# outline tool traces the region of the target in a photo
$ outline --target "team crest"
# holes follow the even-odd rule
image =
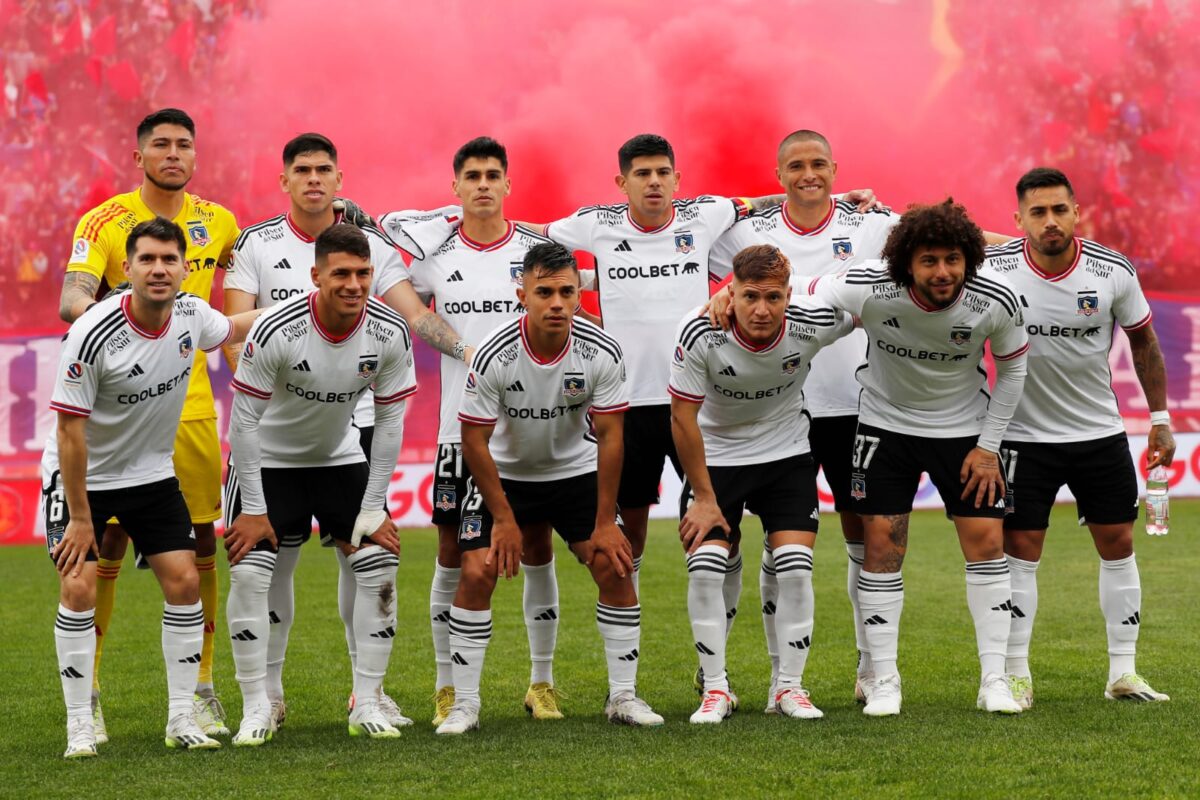
[[[695,249],[693,234],[689,231],[680,231],[675,234],[675,247],[677,253],[686,254],[693,252]]]
[[[857,500],[864,500],[866,497],[866,487],[865,476],[860,475],[853,475],[851,479],[851,498]]]
[[[187,332],[179,337],[179,355],[181,359],[186,359],[191,357],[194,351],[193,344],[190,332]]]
[[[852,242],[848,239],[840,239],[832,241],[833,256],[839,260],[847,260],[853,255],[852,250]]]
[[[523,280],[523,262],[510,262],[510,278],[512,283],[516,285],[521,285]]]
[[[586,383],[584,375],[580,373],[575,373],[566,375],[563,381],[563,393],[565,397],[572,398],[578,397],[582,395],[586,392]]]
[[[467,541],[479,538],[482,533],[482,520],[480,516],[466,516],[462,520],[459,537],[459,541]]]
[[[1085,290],[1078,293],[1077,300],[1077,315],[1090,316],[1100,312],[1098,296],[1094,290]]]
[[[207,230],[203,223],[199,222],[188,222],[188,233],[190,238],[195,246],[200,247],[206,246],[210,240]]]
[[[951,330],[949,341],[953,344],[960,346],[968,344],[971,340],[972,328],[968,326],[960,326],[953,326]]]
[[[802,356],[799,354],[792,354],[784,358],[782,364],[782,372],[785,374],[794,374],[801,365],[802,363]]]
[[[357,372],[359,378],[366,380],[372,379],[375,375],[378,369],[378,359],[374,357],[360,357]]]
[[[448,512],[456,508],[456,489],[452,486],[438,486],[436,492],[436,500],[435,505],[437,509]]]

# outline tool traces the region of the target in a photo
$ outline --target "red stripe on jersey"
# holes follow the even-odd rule
[[[170,328],[173,315],[169,316],[166,323],[157,331],[150,331],[143,328],[137,324],[129,310],[132,294],[128,293],[121,297],[121,308],[129,325],[137,333],[144,338],[154,340],[163,338]]]
[[[812,280],[809,284],[807,288],[807,295],[813,295],[818,284],[820,280],[820,276]]]
[[[103,208],[94,216],[85,229],[82,237],[90,241],[95,242],[95,238],[102,227],[114,218],[128,210],[118,204],[114,204],[106,208]]]
[[[1057,282],[1062,280],[1072,273],[1080,261],[1082,254],[1082,241],[1076,236],[1073,240],[1076,251],[1074,260],[1067,269],[1059,273],[1048,273],[1039,267],[1033,259],[1028,238],[1024,239],[1023,254],[1026,262],[1030,269],[1039,277],[1050,282]]]
[[[731,327],[735,341],[745,349],[751,352],[765,352],[775,347],[783,339],[786,327],[786,324],[781,324],[779,331],[773,341],[765,344],[756,344],[748,340],[741,331],[736,319]]]
[[[927,305],[915,292],[911,285],[908,289],[908,293],[913,303],[922,310],[929,313],[933,313],[943,311],[953,307],[958,303],[963,293],[963,287],[960,287],[959,293],[951,303],[944,307],[939,307]]]
[[[482,426],[493,425],[497,422],[497,418],[483,418],[473,417],[460,412],[458,416],[459,421],[463,423]]]
[[[49,406],[52,410],[74,416],[83,417],[89,417],[91,412],[90,409],[86,409],[55,402],[51,402]]]
[[[297,226],[293,219],[289,211],[285,216],[285,220],[292,233],[301,241],[305,243],[315,243],[315,238],[310,236]],[[340,224],[343,220],[343,214],[340,212],[335,213],[333,224]]]
[[[413,395],[417,392],[417,386],[413,385],[392,395],[384,397],[376,395],[374,401],[375,405],[383,405],[395,403],[405,399]]]
[[[210,348],[204,348],[204,352],[212,352],[218,349],[228,342],[232,336],[234,331],[234,326],[232,320],[227,319],[228,325],[228,330],[224,338],[217,344]]]
[[[340,337],[333,334],[322,326],[315,305],[316,291],[309,293],[308,302],[310,315],[314,323],[314,327],[322,338],[333,344],[338,344],[352,337],[362,325],[366,315],[366,302],[353,327],[346,333]]]
[[[787,202],[782,203],[781,216],[787,228],[797,235],[806,236],[814,235],[821,232],[829,225],[833,218],[836,206],[833,200],[830,198],[830,207],[828,212],[821,222],[816,226],[812,228],[803,228],[795,224],[789,217]]]
[[[474,250],[482,252],[489,252],[500,248],[510,241],[514,234],[516,227],[515,223],[509,221],[506,233],[499,239],[490,243],[483,243],[475,241],[466,235],[461,224],[458,229],[458,233],[462,241],[469,247]]]
[[[994,355],[994,360],[999,361],[1007,361],[1018,357],[1026,353],[1029,349],[1029,345],[1028,343],[1015,351],[1005,355]]]
[[[681,391],[673,386],[669,385],[668,390],[669,394],[682,400],[685,401],[699,404],[704,402],[705,398],[704,396],[692,395]]]
[[[630,224],[639,232],[652,234],[661,232],[673,224],[676,215],[674,206],[672,204],[672,211],[670,219],[662,225],[656,228],[646,228],[637,223],[632,217],[631,210],[627,208],[626,216]]]
[[[250,396],[265,400],[270,400],[272,395],[270,392],[261,390],[244,383],[235,378],[230,382],[234,389]]]
[[[533,350],[528,341],[527,326],[527,316],[522,316],[519,323],[519,328],[521,341],[527,354],[533,359],[536,364],[543,365],[551,365],[556,364],[562,360],[570,348],[571,340],[570,333],[568,336],[561,351],[551,359],[547,360],[542,360]]]
[[[1122,326],[1122,329],[1126,331],[1136,331],[1150,324],[1154,315],[1150,311],[1141,321],[1129,326]]]
[[[627,411],[629,407],[629,403],[622,403],[615,406],[592,406],[590,412],[594,414],[608,414],[619,413]]]

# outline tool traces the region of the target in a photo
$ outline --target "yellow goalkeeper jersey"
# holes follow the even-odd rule
[[[126,280],[122,267],[124,261],[127,234],[139,223],[151,219],[156,215],[144,204],[138,189],[114,197],[86,213],[77,226],[66,272],[86,272],[100,279],[102,293]],[[187,193],[181,213],[172,220],[185,232],[188,272],[182,284],[182,291],[189,292],[209,301],[216,267],[225,267],[240,232],[233,214],[222,206]],[[216,416],[205,354],[198,349],[181,420],[211,419]]]

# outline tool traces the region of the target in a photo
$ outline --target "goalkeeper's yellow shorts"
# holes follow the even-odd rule
[[[221,452],[215,419],[181,421],[175,441],[173,460],[174,469],[189,511],[190,520],[194,525],[214,522],[221,517]],[[117,518],[110,518],[108,524],[113,525],[118,524]]]

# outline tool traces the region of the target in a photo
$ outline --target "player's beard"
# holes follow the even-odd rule
[[[1073,242],[1073,237],[1068,237],[1064,235],[1058,242],[1047,243],[1044,239],[1040,240],[1036,249],[1043,255],[1050,257],[1055,257],[1063,254],[1069,249]]]
[[[176,185],[168,183],[156,178],[147,171],[145,174],[146,179],[159,189],[172,192],[183,190],[190,181],[190,176],[185,177]]]

